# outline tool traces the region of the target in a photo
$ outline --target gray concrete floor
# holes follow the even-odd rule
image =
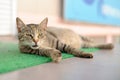
[[[12,72],[0,75],[0,80],[120,80],[120,43],[118,46],[117,44],[113,50],[101,50],[94,53],[94,58],[92,59],[75,58],[71,58],[63,60],[59,63],[48,63],[32,67],[20,70],[19,70]]]

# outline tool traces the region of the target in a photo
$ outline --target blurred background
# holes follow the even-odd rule
[[[0,40],[9,41],[7,40],[12,41],[16,40],[17,31],[16,28],[16,17],[18,17],[22,19],[24,23],[40,23],[46,16],[49,19],[48,26],[52,26],[56,27],[67,28],[74,30],[76,33],[93,38],[94,39],[97,41],[103,43],[101,42],[111,43],[111,42],[115,43],[119,43],[120,41],[120,4],[119,6],[120,0],[115,0],[117,1],[111,0],[1,0],[0,3]]]

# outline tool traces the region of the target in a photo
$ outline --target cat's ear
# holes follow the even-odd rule
[[[48,20],[47,16],[40,24],[40,27],[45,30],[46,30],[48,21]]]
[[[17,28],[18,32],[21,32],[21,28],[24,27],[25,27],[25,25],[21,19],[17,17],[16,20]]]

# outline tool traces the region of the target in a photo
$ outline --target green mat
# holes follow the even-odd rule
[[[26,68],[32,66],[39,65],[45,63],[51,62],[51,58],[47,57],[39,56],[37,55],[23,54],[19,52],[18,45],[15,43],[4,43],[0,42],[0,74],[16,70]],[[94,48],[90,48],[88,49],[81,49],[82,51],[89,52],[94,52],[100,49]],[[63,53],[62,55],[63,59],[74,57],[74,56],[69,54]]]

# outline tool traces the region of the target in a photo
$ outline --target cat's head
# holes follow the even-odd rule
[[[45,18],[43,21],[42,20],[40,24],[25,24],[21,19],[17,17],[16,20],[17,28],[18,32],[18,36],[19,42],[22,44],[20,45],[25,45],[29,46],[34,49],[37,49],[40,45],[41,44],[43,43],[46,33],[47,24],[48,20],[48,18]]]

